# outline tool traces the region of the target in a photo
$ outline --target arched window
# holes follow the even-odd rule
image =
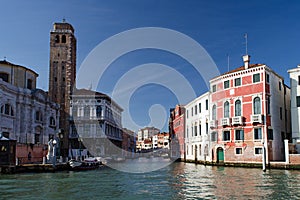
[[[62,35],[62,43],[66,43],[66,36],[64,35]]]
[[[229,103],[227,100],[224,104],[224,118],[228,118],[229,116]]]
[[[212,110],[212,120],[216,120],[216,105],[213,105]]]
[[[241,101],[240,100],[236,100],[235,103],[235,116],[241,116]]]
[[[6,82],[9,82],[9,74],[4,72],[0,72],[0,79],[1,79]]]
[[[9,104],[5,104],[1,106],[1,114],[4,114],[10,116],[14,116],[14,112],[12,106]]]
[[[59,43],[60,42],[59,35],[56,35],[55,38],[55,43]]]
[[[253,101],[253,104],[254,114],[261,114],[261,107],[260,98],[259,97],[255,97]]]

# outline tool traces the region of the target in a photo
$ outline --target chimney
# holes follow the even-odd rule
[[[245,69],[248,69],[250,60],[250,55],[244,55],[243,58]]]

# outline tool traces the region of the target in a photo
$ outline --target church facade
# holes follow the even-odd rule
[[[14,64],[4,60],[0,62],[0,116],[0,131],[4,137],[16,140],[17,142],[17,158],[21,159],[24,162],[29,162],[28,157],[29,152],[30,152],[32,160],[29,161],[38,161],[42,160],[44,148],[44,145],[48,144],[49,139],[55,137],[59,124],[59,105],[51,101],[45,91],[36,88],[36,82],[38,74],[32,70],[23,66]]]

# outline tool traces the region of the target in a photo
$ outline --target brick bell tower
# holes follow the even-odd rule
[[[64,158],[68,156],[69,123],[70,101],[70,96],[72,95],[72,91],[75,86],[76,72],[76,39],[74,35],[74,29],[70,23],[66,23],[64,19],[61,23],[54,23],[53,28],[50,32],[50,48],[49,81],[49,95],[50,99],[60,105],[60,119],[59,121],[60,133],[57,131],[60,136],[61,145],[60,149],[61,153],[60,153]]]

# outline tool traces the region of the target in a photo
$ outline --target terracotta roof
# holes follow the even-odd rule
[[[245,66],[240,66],[242,67],[239,67],[230,71],[226,72],[220,75],[224,75],[240,71],[245,70]],[[265,64],[249,64],[249,65],[248,69],[253,68],[264,65]]]

